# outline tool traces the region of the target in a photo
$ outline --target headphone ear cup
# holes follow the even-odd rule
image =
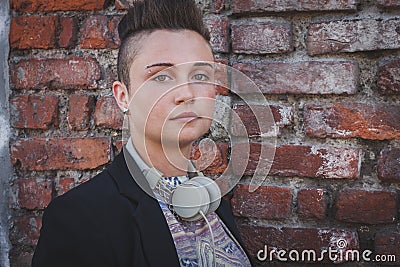
[[[205,215],[209,209],[210,197],[208,192],[206,188],[202,184],[191,180],[188,181],[178,186],[173,192],[171,198],[171,204],[175,213],[183,219],[188,221],[192,221],[197,220],[201,218],[200,211],[202,211]]]
[[[221,192],[219,187],[216,182],[209,178],[204,176],[198,176],[188,180],[191,181],[196,182],[202,185],[207,191],[209,195],[210,202],[209,204],[210,206],[207,212],[208,213],[214,212],[219,206],[221,201]]]

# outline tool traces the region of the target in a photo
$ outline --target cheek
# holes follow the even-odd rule
[[[162,99],[155,104],[153,103],[149,104],[149,108],[148,106],[149,111],[149,115],[148,120],[151,127],[157,127],[159,128],[163,126],[163,125],[166,121],[168,116],[171,111],[168,106],[163,99]],[[150,106],[152,106],[152,108],[150,111]]]

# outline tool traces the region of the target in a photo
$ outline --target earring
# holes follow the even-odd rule
[[[123,113],[126,114],[127,114],[128,110],[129,109],[125,107],[123,110]]]

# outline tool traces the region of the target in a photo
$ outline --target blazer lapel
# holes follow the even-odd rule
[[[124,148],[122,152],[118,155],[108,169],[110,174],[112,175],[119,189],[121,195],[129,199],[132,203],[132,220],[135,221],[140,233],[141,237],[140,241],[142,245],[144,255],[150,266],[179,266],[179,260],[169,228],[158,202],[154,197],[147,194],[146,192],[152,192],[144,176],[135,162]],[[143,190],[138,184],[143,185]]]

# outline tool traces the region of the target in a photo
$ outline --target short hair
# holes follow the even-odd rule
[[[199,33],[208,43],[210,40],[210,34],[202,19],[202,13],[193,0],[144,0],[142,1],[135,1],[132,7],[128,10],[127,14],[123,17],[118,26],[118,31],[121,44],[119,49],[117,67],[119,81],[125,84],[129,89],[129,77],[130,67],[139,51],[141,43],[141,40],[156,30],[164,29],[173,31],[180,30],[191,30]]]

